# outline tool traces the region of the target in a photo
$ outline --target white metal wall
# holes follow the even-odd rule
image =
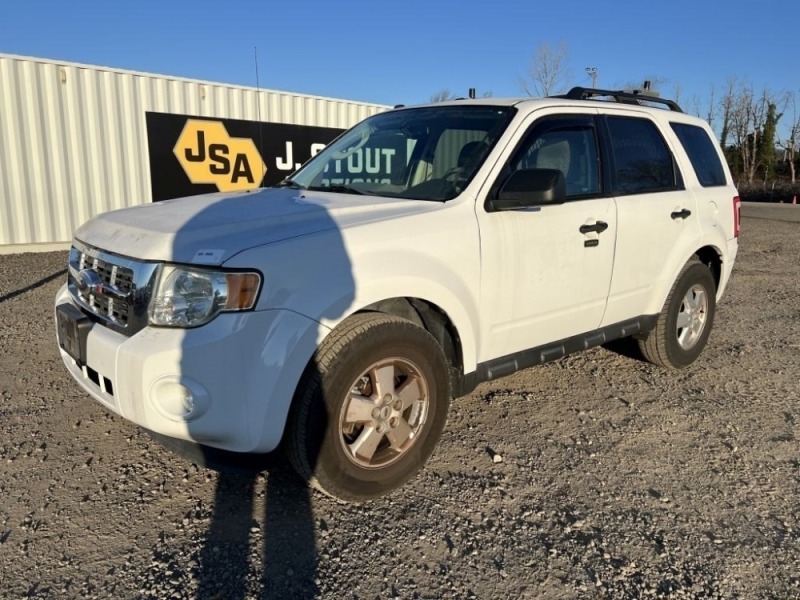
[[[0,250],[9,245],[69,242],[76,227],[97,213],[152,201],[145,117],[145,111],[338,128],[347,128],[370,115],[385,110],[385,106],[184,79],[91,66],[0,54]]]

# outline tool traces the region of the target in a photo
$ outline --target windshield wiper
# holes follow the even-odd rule
[[[274,187],[287,187],[293,189],[306,189],[305,187],[291,179],[285,179],[278,184]]]
[[[364,195],[364,192],[351,186],[336,184],[337,185],[323,186],[311,186],[307,189],[315,191],[322,191],[338,193],[349,193],[359,195]]]

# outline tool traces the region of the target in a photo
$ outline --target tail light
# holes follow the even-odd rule
[[[738,238],[740,235],[741,206],[741,201],[738,196],[733,198],[734,218],[734,237]]]

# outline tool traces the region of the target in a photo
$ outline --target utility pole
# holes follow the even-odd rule
[[[598,68],[596,67],[586,67],[585,70],[587,75],[591,76],[592,80],[592,88],[597,88]]]

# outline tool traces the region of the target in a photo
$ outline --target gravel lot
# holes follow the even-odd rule
[[[785,218],[795,206],[773,215],[747,207],[738,263],[707,348],[695,366],[673,373],[601,348],[486,384],[454,404],[443,439],[426,469],[412,483],[386,499],[357,507],[339,505],[307,488],[279,461],[258,476],[222,474],[199,467],[166,450],[134,426],[106,412],[71,382],[55,350],[51,302],[63,276],[65,253],[0,255],[0,596],[4,598],[450,598],[800,598],[800,253],[800,224]]]

